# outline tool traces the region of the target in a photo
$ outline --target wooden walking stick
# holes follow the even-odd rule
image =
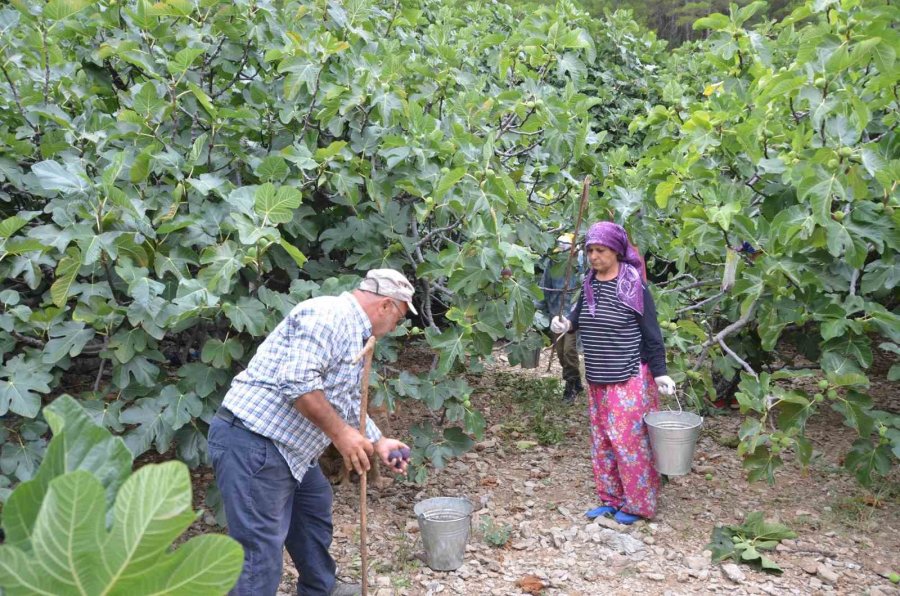
[[[580,203],[575,224],[572,242],[570,247],[566,265],[564,283],[559,309],[557,316],[561,317],[566,305],[573,259],[577,251],[578,237],[578,233],[584,212],[587,204],[591,179],[590,175],[586,175],[583,182]],[[564,334],[561,334],[554,339],[549,349],[547,372],[550,371],[552,363],[552,355],[556,345]]]
[[[357,363],[361,359],[365,357],[361,382],[361,400],[359,420],[359,432],[366,437],[366,425],[369,379],[376,338],[371,335],[362,350],[353,358],[353,363]],[[362,596],[367,596],[367,472],[360,475],[360,543],[361,565],[361,590]]]

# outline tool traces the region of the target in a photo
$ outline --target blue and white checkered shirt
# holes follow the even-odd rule
[[[295,400],[302,395],[317,390],[323,391],[327,400],[347,423],[355,428],[359,428],[360,390],[363,362],[352,364],[352,358],[361,351],[367,338],[373,333],[371,323],[356,298],[349,292],[337,296],[318,297],[299,303],[262,343],[246,368],[234,378],[223,404],[252,431],[271,439],[287,462],[295,478],[300,481],[309,467],[317,463],[318,459],[331,442],[327,435],[294,407]],[[366,436],[374,442],[383,436],[372,420],[368,417]]]

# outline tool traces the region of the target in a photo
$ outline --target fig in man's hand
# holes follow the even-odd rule
[[[399,468],[401,467],[402,462],[406,462],[409,461],[410,453],[410,449],[405,447],[404,448],[392,450],[390,451],[388,456],[390,460],[395,460],[394,467]]]

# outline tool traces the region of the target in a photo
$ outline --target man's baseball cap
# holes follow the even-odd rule
[[[555,252],[558,252],[570,250],[574,239],[574,235],[570,233],[565,233],[558,236],[556,243]]]
[[[412,302],[414,287],[402,273],[392,269],[374,269],[369,271],[359,285],[359,289],[365,291],[392,298],[404,302],[408,305],[409,311],[416,315],[418,314]]]

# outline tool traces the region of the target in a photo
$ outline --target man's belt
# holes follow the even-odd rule
[[[233,426],[246,430],[250,430],[247,426],[228,409],[224,406],[220,406],[215,415],[217,417],[223,420]]]

